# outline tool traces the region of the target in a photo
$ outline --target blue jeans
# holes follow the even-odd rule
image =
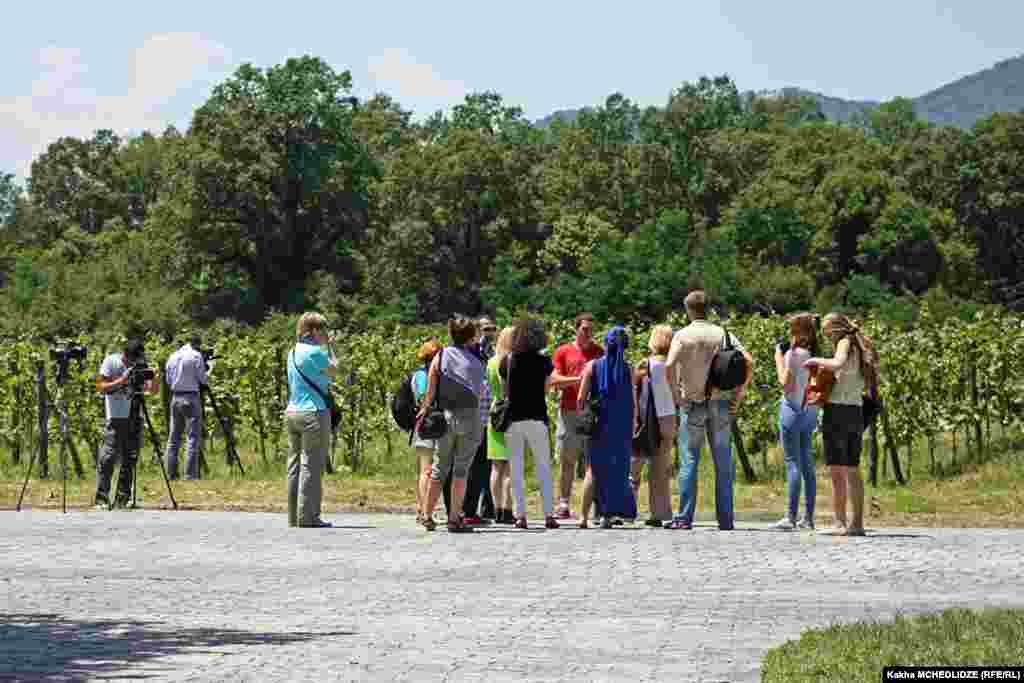
[[[726,530],[734,528],[734,498],[733,493],[736,471],[731,448],[732,417],[729,412],[729,405],[727,400],[714,400],[703,403],[688,402],[679,408],[680,426],[678,438],[679,451],[683,462],[678,475],[680,492],[679,511],[673,518],[692,524],[695,510],[699,459],[705,438],[709,441],[715,468],[716,516],[720,529]]]
[[[796,522],[802,481],[805,489],[806,520],[813,521],[816,497],[816,480],[814,455],[811,449],[813,431],[787,429],[780,425],[780,437],[784,453],[784,460],[787,468],[788,516],[791,521]]]

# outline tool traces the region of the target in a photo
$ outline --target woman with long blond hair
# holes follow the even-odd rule
[[[673,337],[673,328],[668,325],[657,325],[652,329],[648,347],[652,354],[640,365],[646,367],[647,382],[642,382],[642,374],[637,371],[635,381],[641,390],[637,405],[639,413],[643,416],[648,400],[648,394],[652,395],[657,419],[658,440],[656,452],[645,455],[634,453],[630,476],[635,498],[638,492],[642,465],[648,462],[648,495],[649,517],[644,524],[660,528],[664,522],[672,519],[670,476],[672,467],[671,456],[677,428],[676,410],[666,366],[666,361]]]
[[[859,469],[864,427],[863,396],[867,383],[877,377],[875,353],[869,341],[861,332],[858,326],[846,316],[838,313],[830,313],[823,319],[822,332],[836,344],[833,358],[812,357],[803,363],[806,368],[823,368],[835,374],[836,380],[823,409],[822,431],[825,459],[830,468],[833,491],[834,527],[828,533],[847,536],[863,536],[864,486]],[[848,497],[852,511],[852,519],[848,523],[846,511]]]
[[[490,485],[495,507],[495,521],[500,524],[514,524],[511,482],[511,468],[504,434],[488,428],[487,433],[487,456],[491,463]],[[499,372],[501,362],[512,350],[514,327],[509,326],[502,329],[497,339],[495,350],[495,356],[488,361],[487,368],[488,383],[491,388],[492,405],[505,398],[505,383]]]
[[[817,426],[817,405],[804,405],[804,394],[810,378],[810,372],[803,364],[819,352],[814,314],[801,313],[788,317],[790,337],[777,345],[775,351],[775,364],[778,380],[784,392],[779,405],[779,434],[787,470],[788,509],[786,515],[774,527],[782,530],[813,529],[816,498],[816,476],[814,456],[811,446],[812,435]],[[805,514],[797,520],[801,484],[804,490]]]

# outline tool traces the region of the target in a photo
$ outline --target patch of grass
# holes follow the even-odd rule
[[[940,614],[916,617],[899,617],[892,623],[859,623],[805,631],[799,639],[769,650],[762,663],[762,681],[784,683],[836,681],[845,683],[866,682],[874,683],[880,680],[883,666],[952,666],[1018,664],[1024,660],[1024,610],[998,609],[975,610],[953,609]]]

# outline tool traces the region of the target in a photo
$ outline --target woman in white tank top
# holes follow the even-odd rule
[[[677,428],[676,410],[666,366],[666,360],[673,336],[673,329],[667,325],[658,325],[652,330],[649,347],[653,355],[647,359],[649,382],[649,391],[653,394],[660,438],[658,450],[654,457],[648,460],[634,456],[630,477],[635,493],[639,488],[641,470],[644,462],[649,462],[648,472],[649,488],[648,494],[649,518],[644,522],[650,526],[658,526],[672,518],[670,477],[671,473],[671,454]],[[640,411],[646,410],[646,404],[640,404]]]

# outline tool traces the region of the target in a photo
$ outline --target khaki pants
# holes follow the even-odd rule
[[[310,526],[319,521],[322,496],[322,474],[328,454],[331,433],[330,426],[330,415],[328,411],[286,412],[286,423],[290,452],[287,468],[288,504],[288,526]]]

